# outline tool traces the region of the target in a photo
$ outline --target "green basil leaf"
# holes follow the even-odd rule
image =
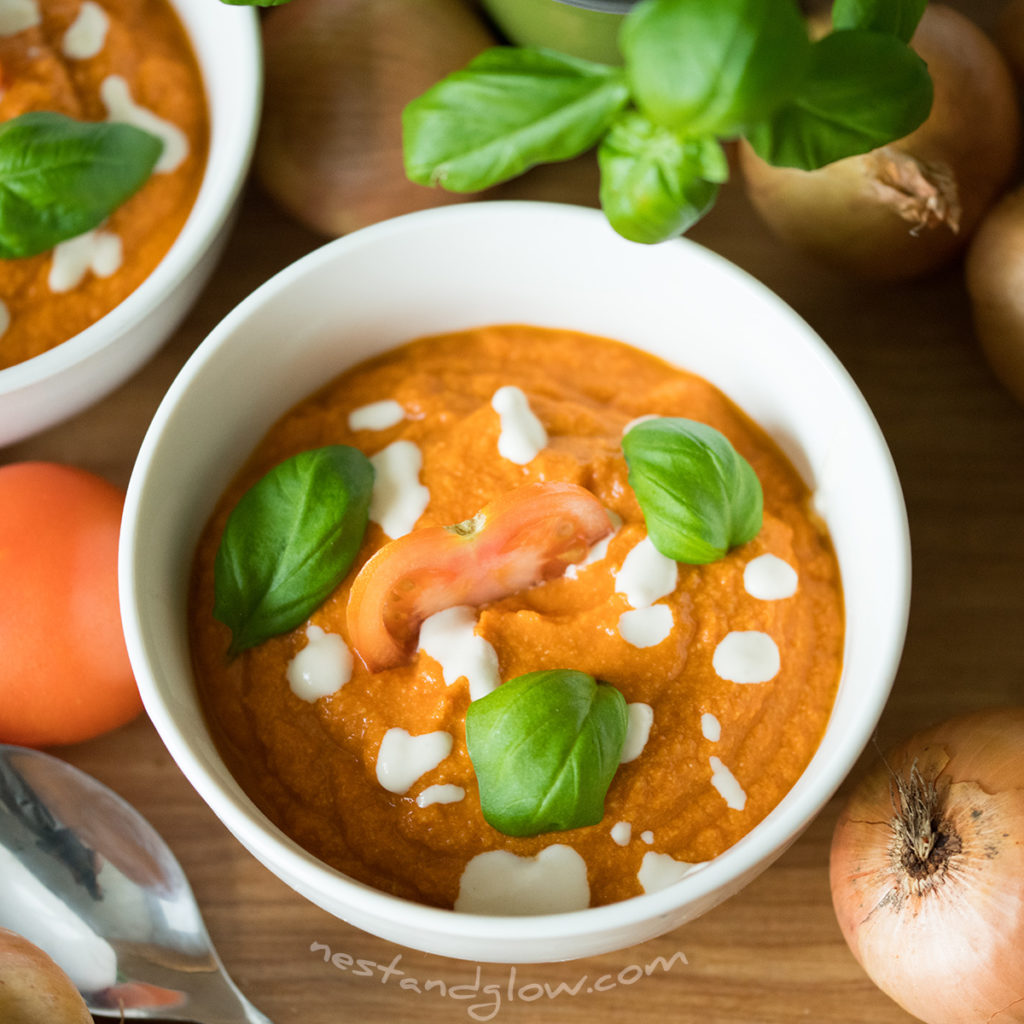
[[[601,178],[600,202],[610,224],[621,235],[635,242],[657,243],[684,233],[711,208],[718,194],[718,182],[728,176],[727,162],[719,143],[713,139],[689,139],[670,129],[654,123],[636,111],[625,111],[615,122],[599,146],[598,157]]]
[[[480,190],[519,175],[537,163],[564,160],[584,152],[599,140],[618,111],[628,103],[628,89],[621,69],[538,48],[493,47],[480,54],[463,69],[446,77],[408,104],[402,113],[405,172],[412,181],[463,193]]]
[[[326,599],[346,575],[360,547],[366,529],[374,475],[369,459],[353,447],[338,445],[303,452],[278,464],[245,493],[228,517],[215,561],[215,592],[214,617],[232,629],[231,656],[301,624]]]
[[[832,24],[835,29],[863,29],[882,32],[895,36],[904,42],[909,42],[926,8],[928,0],[835,0],[831,11]]]
[[[834,31],[813,45],[814,60],[798,96],[748,132],[747,139],[761,158],[772,164],[812,170],[843,158],[864,153],[909,134],[929,116],[934,90],[925,62],[910,48],[892,35],[860,30]]]
[[[664,556],[687,564],[705,564],[723,557],[729,549],[752,539],[761,529],[763,513],[763,492],[755,471],[720,432],[705,423],[679,418],[657,418],[639,421],[623,437],[623,450],[629,470],[628,480],[641,506],[652,543]]]
[[[806,26],[793,0],[641,0],[625,18],[619,40],[636,106],[653,120],[693,135],[731,136],[769,115],[780,103],[788,100],[799,84],[811,57]]]
[[[42,111],[23,114],[0,125],[0,258],[9,259],[35,255],[98,226],[107,216],[145,183],[162,150],[162,140],[132,125],[110,122],[80,122],[59,113]]]
[[[477,777],[484,817],[492,826],[507,835],[526,836],[596,824],[603,818],[605,796],[620,759],[626,735],[628,714],[625,699],[618,690],[583,673],[570,670],[537,671],[512,679],[469,705],[466,716],[467,749]]]

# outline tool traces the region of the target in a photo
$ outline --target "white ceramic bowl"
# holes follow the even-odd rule
[[[120,583],[128,648],[147,710],[178,765],[224,823],[261,862],[314,903],[359,927],[406,946],[481,962],[532,962],[588,956],[637,943],[668,931],[714,906],[754,878],[797,836],[843,780],[867,741],[889,693],[904,639],[909,595],[909,541],[901,492],[888,450],[868,407],[841,365],[808,326],[764,287],[713,253],[685,240],[645,248],[614,235],[598,211],[568,206],[513,202],[468,204],[408,215],[365,229],[326,245],[278,274],[235,309],[199,347],[167,394],[147,433],[128,491],[122,535]],[[185,625],[186,588],[194,546],[213,504],[242,460],[280,413],[351,364],[419,335],[504,321],[568,327],[625,340],[711,379],[771,433],[814,489],[831,531],[843,576],[847,617],[845,665],[835,708],[821,747],[797,785],[761,824],[716,860],[667,889],[604,907],[541,917],[496,917],[462,914],[409,903],[350,880],[304,851],[263,818],[227,771],[211,740],[194,690]]]
[[[213,0],[171,0],[191,39],[206,87],[211,135],[207,167],[196,202],[180,234],[153,273],[115,309],[64,343],[24,362],[0,370],[0,446],[18,441],[76,414],[118,387],[151,358],[179,325],[211,273],[225,241],[252,156],[259,121],[262,93],[262,55],[258,16],[253,9],[228,6]]]

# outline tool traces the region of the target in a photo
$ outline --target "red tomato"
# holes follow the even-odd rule
[[[132,720],[142,708],[127,654],[120,621],[117,586],[117,549],[124,494],[111,484],[85,471],[50,463],[28,462],[0,466],[0,741],[29,746],[64,744],[85,740]]]
[[[471,519],[452,526],[423,528],[387,543],[366,562],[353,583],[346,612],[350,643],[369,669],[374,672],[399,664],[411,656],[422,620],[434,613],[456,605],[483,605],[562,574],[568,565],[583,559],[592,545],[612,530],[610,519],[600,501],[579,485],[564,482],[531,483],[497,497]]]

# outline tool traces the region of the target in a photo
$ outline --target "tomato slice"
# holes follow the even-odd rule
[[[374,672],[406,662],[415,648],[420,624],[430,615],[456,605],[480,606],[563,574],[567,566],[585,558],[590,547],[613,529],[605,508],[588,490],[568,482],[531,483],[500,495],[469,520],[450,526],[421,528],[387,543],[366,562],[353,583],[346,612],[350,644],[370,671]]]

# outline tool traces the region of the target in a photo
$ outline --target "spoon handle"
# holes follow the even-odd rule
[[[240,1022],[240,1024],[273,1024],[273,1022],[247,1000],[242,996],[246,1018],[245,1022]]]
[[[124,1020],[154,1020],[195,1024],[274,1024],[270,1019],[249,1002],[234,983],[212,950],[206,962],[195,961],[187,967],[180,964],[176,968],[166,961],[161,963],[126,954],[118,961],[125,980],[102,991],[90,993],[86,999],[93,1015]]]

